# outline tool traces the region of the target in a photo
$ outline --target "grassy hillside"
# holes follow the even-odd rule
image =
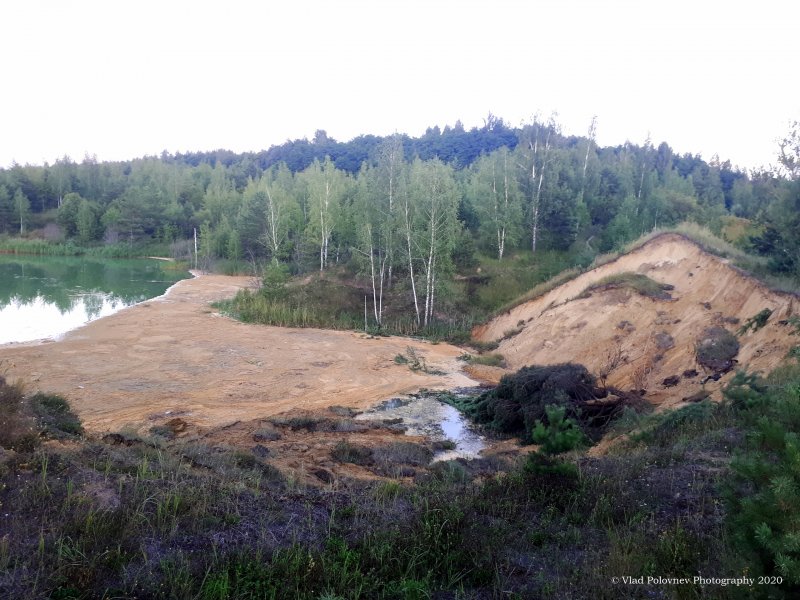
[[[266,459],[243,449],[205,446],[201,439],[187,444],[160,430],[145,438],[122,432],[100,438],[85,436],[64,401],[4,385],[0,389],[3,416],[0,458],[0,593],[7,598],[418,598],[441,597],[491,598],[501,591],[509,598],[650,598],[793,597],[800,589],[796,544],[798,471],[796,431],[800,423],[800,369],[795,363],[763,380],[742,375],[728,389],[723,404],[702,402],[671,413],[655,415],[629,413],[615,425],[615,441],[604,457],[590,457],[574,452],[556,458],[534,453],[514,465],[491,459],[437,463],[419,472],[415,479],[386,477],[376,481],[337,480],[311,488],[285,478]],[[621,586],[613,579],[624,575],[692,578],[699,574],[709,577],[774,575],[782,584],[736,588],[700,584]],[[358,460],[359,453],[334,451],[336,461]]]

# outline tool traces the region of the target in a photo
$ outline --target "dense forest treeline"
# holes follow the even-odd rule
[[[0,171],[0,233],[93,246],[118,247],[152,239],[173,244],[174,253],[188,256],[194,231],[198,234],[200,259],[206,264],[217,258],[287,265],[295,273],[347,263],[362,273],[370,291],[370,312],[376,324],[382,323],[384,292],[399,285],[408,291],[419,326],[435,319],[439,298],[455,268],[472,265],[475,251],[502,260],[511,253],[569,249],[589,257],[614,248],[652,229],[692,220],[748,249],[769,257],[772,271],[796,278],[800,272],[800,193],[797,168],[799,130],[795,125],[779,149],[783,171],[744,172],[723,161],[673,153],[668,143],[598,147],[593,121],[586,136],[566,136],[555,119],[535,119],[517,129],[490,115],[482,128],[431,128],[420,138],[361,136],[343,144],[318,131],[312,140],[294,140],[260,153],[208,152],[147,157],[123,162],[100,162],[88,157],[79,163],[65,157],[47,166],[16,165]]]

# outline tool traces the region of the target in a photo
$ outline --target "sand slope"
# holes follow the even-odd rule
[[[797,297],[768,290],[764,285],[734,269],[724,260],[708,254],[695,244],[678,234],[662,234],[630,253],[584,274],[537,299],[518,306],[474,331],[475,338],[485,341],[501,339],[506,332],[523,327],[521,332],[502,341],[497,351],[505,357],[512,371],[529,364],[582,363],[596,375],[618,351],[624,360],[609,376],[609,384],[626,389],[645,387],[648,399],[657,404],[673,405],[700,390],[705,373],[695,360],[694,345],[707,326],[720,325],[734,332],[741,326],[731,323],[735,319],[743,323],[763,309],[771,309],[773,313],[765,327],[740,337],[739,366],[749,370],[767,372],[776,367],[792,346],[800,343],[798,336],[790,336],[791,327],[780,323],[797,310]],[[654,300],[623,289],[594,292],[589,298],[575,299],[590,285],[609,275],[622,272],[642,273],[659,282],[673,285],[672,300]],[[718,396],[720,386],[731,377],[730,373],[719,382],[710,382],[705,388]],[[664,386],[664,379],[676,375],[682,378],[676,386]],[[696,376],[682,376],[692,368],[700,373]]]
[[[163,297],[133,307],[78,329],[56,342],[0,347],[0,366],[12,380],[20,377],[27,387],[64,395],[90,431],[116,430],[126,425],[140,426],[163,418],[167,411],[201,428],[266,417],[291,409],[317,409],[336,404],[364,408],[386,398],[419,389],[475,384],[460,373],[459,349],[442,343],[437,345],[401,338],[368,338],[360,333],[270,327],[244,324],[218,315],[208,303],[232,296],[238,289],[252,284],[250,278],[207,275],[179,282]],[[410,345],[425,356],[429,364],[449,373],[443,377],[411,372],[407,366],[394,364],[394,356],[405,351]]]

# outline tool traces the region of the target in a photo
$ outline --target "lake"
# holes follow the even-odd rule
[[[67,332],[98,318],[110,315],[126,307],[161,295],[177,281],[191,277],[188,272],[178,269],[171,262],[148,259],[95,259],[97,258],[6,255],[0,254],[0,344],[29,341],[47,338],[57,338]]]

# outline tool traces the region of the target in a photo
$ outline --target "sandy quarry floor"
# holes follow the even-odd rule
[[[624,389],[646,389],[646,398],[652,403],[664,407],[676,405],[703,389],[702,382],[707,375],[695,360],[695,346],[707,327],[722,326],[734,333],[749,319],[765,308],[774,311],[763,329],[741,335],[737,368],[767,373],[779,365],[791,347],[800,342],[785,321],[800,310],[797,296],[774,292],[677,234],[664,234],[616,260],[585,273],[539,298],[523,304],[474,331],[473,336],[484,341],[503,339],[497,350],[506,358],[510,371],[532,364],[581,363],[596,375],[618,354],[621,359],[608,378],[608,384]],[[659,282],[674,285],[670,300],[654,300],[625,289],[598,290],[585,298],[578,298],[587,287],[609,275],[623,272],[641,273]],[[499,380],[503,369],[483,367],[480,372],[469,371],[475,377]],[[720,387],[733,376],[731,371],[719,381],[706,383],[705,389],[718,399]],[[668,377],[679,377],[678,383],[663,383]]]
[[[118,430],[126,426],[138,427],[176,415],[193,426],[204,428],[263,418],[293,409],[318,410],[335,404],[364,409],[386,398],[427,387],[433,389],[476,384],[460,372],[462,363],[455,359],[464,351],[452,346],[388,337],[370,338],[360,333],[268,327],[240,323],[217,314],[208,303],[232,296],[237,289],[251,285],[249,278],[206,275],[177,283],[164,297],[143,303],[69,333],[61,341],[0,347],[0,366],[11,380],[20,377],[27,387],[66,396],[88,430],[97,432]],[[412,372],[407,366],[395,364],[394,358],[410,346],[423,355],[430,366],[447,372],[443,377]]]

